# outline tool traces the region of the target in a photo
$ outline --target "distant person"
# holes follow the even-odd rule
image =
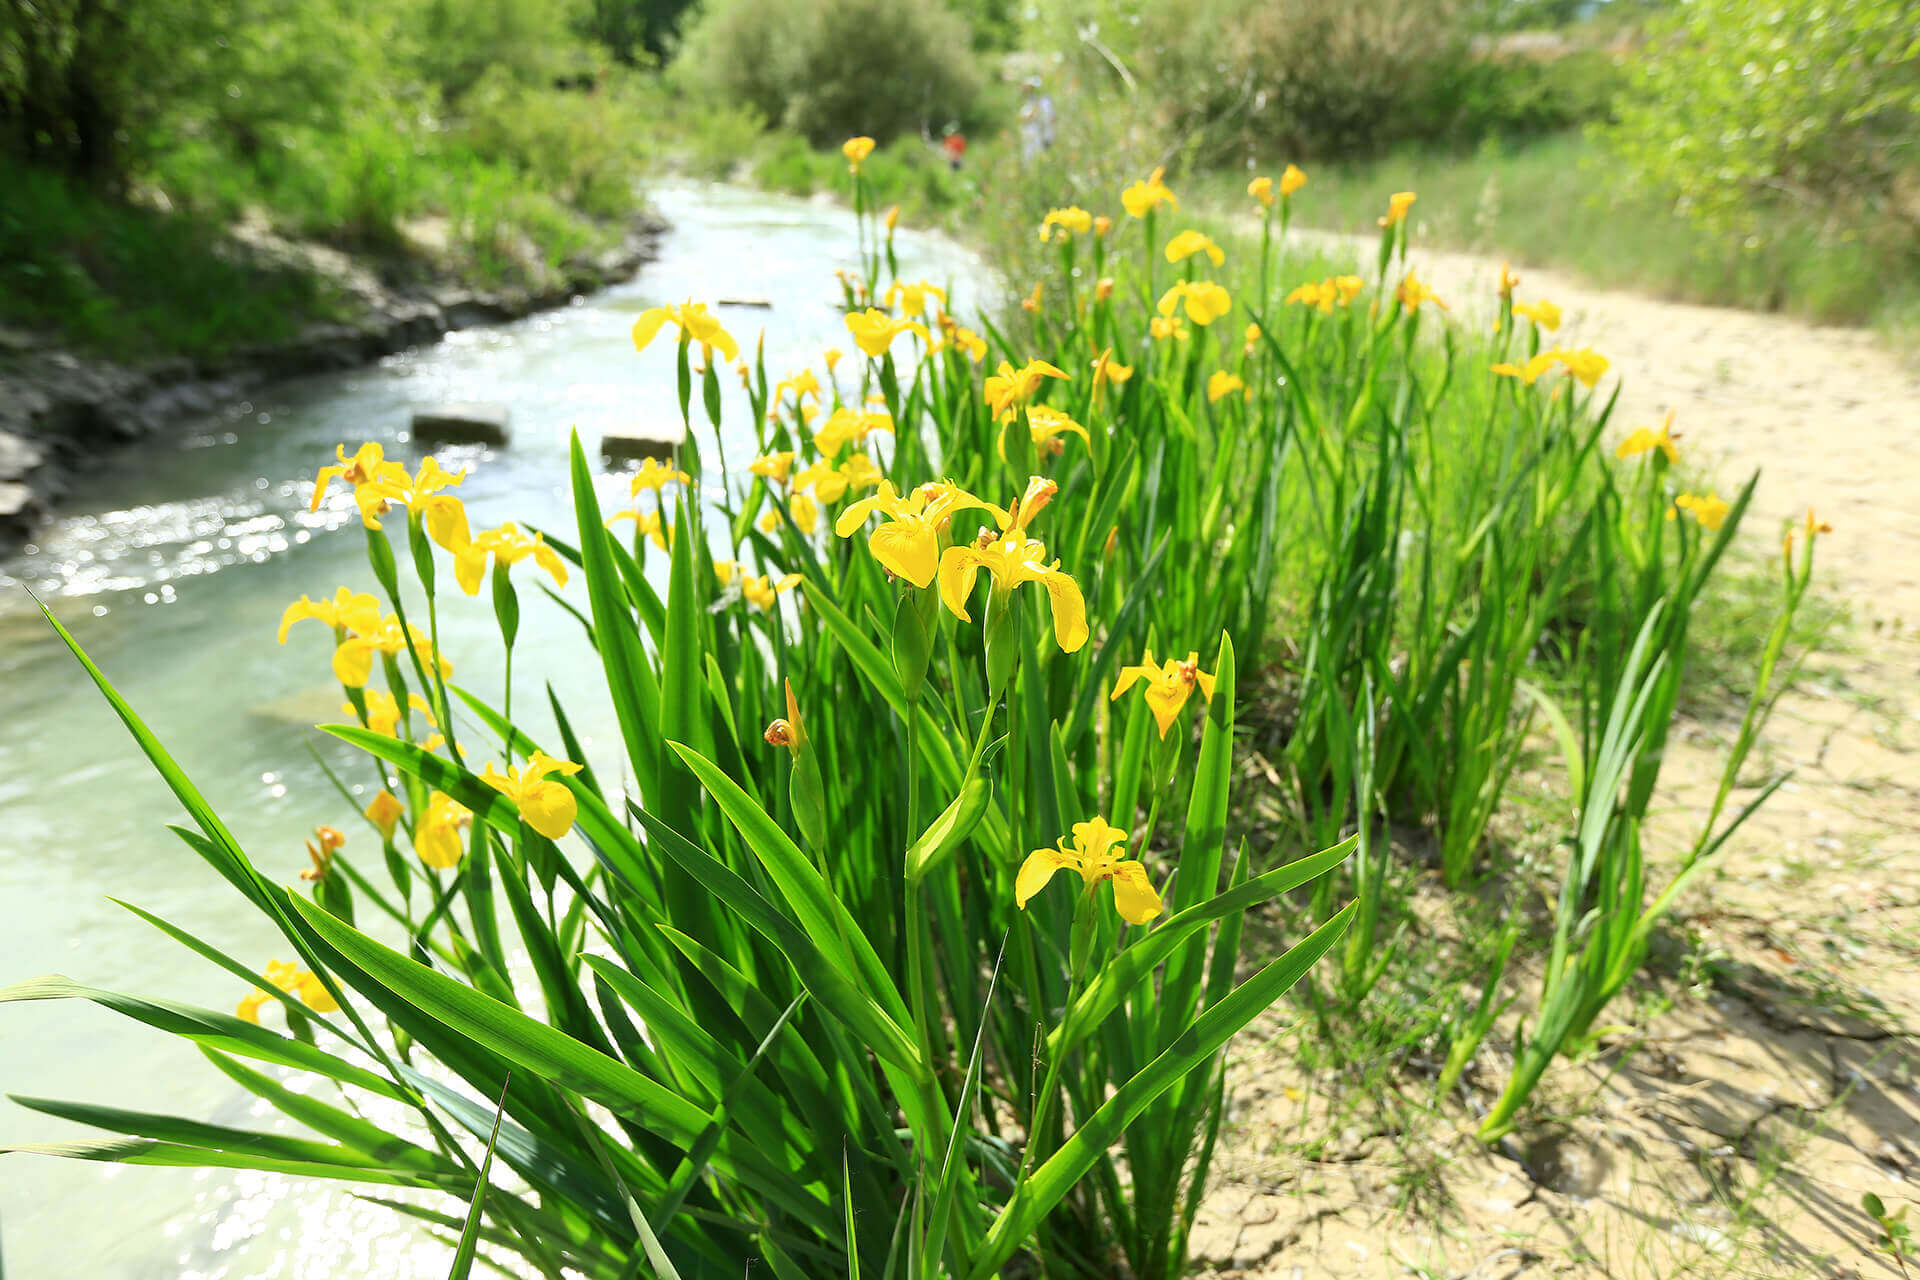
[[[1030,158],[1050,148],[1054,142],[1055,122],[1055,109],[1050,95],[1046,94],[1038,77],[1031,77],[1024,83],[1024,101],[1019,115],[1023,144],[1023,153]]]
[[[967,141],[957,130],[946,134],[941,143],[941,148],[951,170],[958,172],[961,166],[962,159],[967,148]]]

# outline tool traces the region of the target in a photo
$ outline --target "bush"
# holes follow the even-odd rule
[[[883,140],[970,118],[981,88],[981,75],[971,52],[972,36],[964,19],[938,5],[897,5],[884,0],[804,0],[790,5],[773,0],[734,0],[716,8],[691,32],[685,57],[690,80],[717,96],[750,108],[770,123],[787,127],[824,146],[861,133]]]
[[[1081,83],[1131,85],[1158,115],[1154,130],[1201,162],[1236,164],[1250,156],[1350,160],[1409,143],[1473,143],[1486,137],[1540,134],[1607,117],[1621,78],[1610,54],[1551,43],[1544,49],[1503,46],[1482,32],[1486,14],[1470,0],[1385,0],[1358,6],[1343,0],[1295,0],[1282,6],[1246,0],[1207,0],[1198,8],[1106,6],[1092,0],[1059,8],[1053,36]]]
[[[621,118],[624,82],[615,78],[589,91],[527,88],[517,85],[503,72],[488,72],[463,101],[463,139],[479,153],[499,159],[533,178],[544,193],[596,217],[615,218],[630,212],[636,203],[633,179],[635,168],[633,133]]]
[[[1831,234],[1854,228],[1911,246],[1920,225],[1920,158],[1913,145],[1920,132],[1920,67],[1912,42],[1920,17],[1916,0],[1861,0],[1841,6],[1815,0],[1696,0],[1655,25],[1607,140],[1643,186],[1672,199],[1685,214],[1712,230],[1750,233],[1764,207],[1790,206],[1823,217]]]

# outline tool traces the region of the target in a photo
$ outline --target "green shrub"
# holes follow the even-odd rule
[[[805,0],[791,5],[768,0],[735,0],[715,7],[690,34],[685,58],[689,77],[700,87],[824,145],[861,133],[883,140],[969,118],[980,92],[982,77],[971,53],[972,37],[965,20],[940,5],[897,5],[884,0]]]
[[[1295,0],[1282,6],[1249,0],[1204,0],[1196,9],[1087,1],[1056,7],[1049,35],[1073,71],[1063,89],[1087,88],[1098,99],[1108,86],[1147,106],[1153,133],[1197,162],[1237,164],[1252,156],[1347,160],[1414,143],[1472,143],[1486,137],[1540,135],[1608,117],[1623,76],[1610,53],[1567,46],[1536,53],[1485,43],[1488,14],[1471,0],[1384,0],[1357,6],[1344,0]]]
[[[1626,72],[1614,55],[1604,50],[1578,48],[1546,57],[1493,54],[1461,62],[1452,83],[1445,85],[1443,111],[1453,139],[1470,144],[1491,137],[1519,138],[1548,135],[1581,125],[1611,120],[1615,102],[1626,81]]]
[[[590,91],[528,88],[516,84],[502,71],[485,74],[463,101],[461,138],[479,154],[493,157],[528,175],[542,191],[593,216],[611,218],[629,213],[636,203],[633,181],[636,166],[631,120],[626,117],[624,82],[616,77]]]
[[[1913,33],[1920,28],[1920,4],[1912,0],[1860,0],[1840,6],[1813,0],[1698,0],[1662,19],[1651,32],[1607,140],[1643,185],[1670,198],[1689,216],[1710,229],[1748,234],[1764,208],[1785,205],[1823,216],[1831,233],[1851,228],[1911,246],[1920,227],[1920,65]]]

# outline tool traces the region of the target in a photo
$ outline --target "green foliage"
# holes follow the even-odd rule
[[[923,219],[962,205],[968,192],[964,181],[953,173],[935,149],[908,138],[875,150],[862,170],[877,206],[899,205],[906,217]],[[847,165],[838,147],[818,151],[793,135],[777,134],[767,138],[751,168],[754,184],[770,190],[803,196],[844,186]]]
[[[1879,1234],[1875,1241],[1876,1247],[1892,1256],[1901,1269],[1903,1277],[1906,1273],[1906,1260],[1913,1252],[1912,1228],[1905,1220],[1909,1206],[1903,1205],[1898,1212],[1889,1212],[1881,1198],[1876,1193],[1868,1192],[1862,1196],[1862,1208],[1878,1228]]]
[[[253,261],[219,240],[197,222],[121,205],[47,172],[25,169],[0,185],[0,323],[60,332],[89,347],[123,357],[146,358],[155,353],[180,350],[211,354],[290,337],[304,320],[333,314],[337,304],[320,280],[289,266]]]
[[[420,11],[415,33],[417,66],[450,102],[456,102],[486,77],[501,77],[518,85],[546,84],[590,69],[588,50],[572,41],[563,9],[545,0],[414,0]]]
[[[1317,306],[1295,290],[1335,266],[1289,253],[1287,202],[1246,242],[1168,262],[1171,205],[1037,240],[1051,271],[1023,307],[972,335],[921,282],[898,280],[890,228],[864,175],[854,181],[859,271],[841,274],[849,353],[776,383],[752,364],[736,386],[720,321],[693,304],[641,317],[643,358],[674,361],[688,436],[677,466],[640,472],[612,523],[580,440],[570,454],[574,526],[534,540],[511,526],[474,535],[434,467],[355,455],[374,597],[299,604],[347,655],[379,649],[379,686],[344,690],[359,723],[324,726],[341,768],[377,770],[387,800],[319,872],[342,883],[310,897],[263,873],[108,677],[60,632],[189,814],[180,838],[276,927],[299,961],[264,973],[152,916],[157,926],[285,1012],[287,1036],[233,1016],[41,979],[0,991],[7,1000],[84,998],[201,1044],[223,1072],[317,1136],[276,1135],[72,1102],[19,1101],[118,1136],[20,1149],[81,1159],[272,1170],[409,1188],[457,1200],[398,1207],[546,1274],[738,1276],[758,1262],[777,1275],[1180,1274],[1226,1114],[1224,1046],[1299,983],[1328,1037],[1417,1024],[1452,1087],[1505,1006],[1491,995],[1523,937],[1512,924],[1481,954],[1487,993],[1407,1010],[1422,984],[1395,974],[1415,866],[1391,830],[1419,825],[1440,880],[1470,904],[1529,869],[1487,835],[1536,714],[1567,752],[1554,821],[1569,852],[1544,967],[1542,1012],[1481,1132],[1491,1140],[1517,1122],[1545,1066],[1580,1043],[1644,957],[1649,931],[1758,802],[1720,821],[1765,715],[1813,556],[1812,531],[1783,571],[1784,606],[1701,837],[1657,894],[1638,846],[1693,647],[1688,623],[1747,507],[1683,492],[1665,453],[1604,448],[1611,412],[1594,354],[1553,348],[1501,298],[1495,324],[1457,323],[1411,286],[1405,223],[1385,230],[1371,264]],[[619,733],[587,769],[570,716],[551,692],[552,732],[514,715],[515,560],[583,625],[577,649],[522,656],[597,669]],[[489,553],[506,680],[497,697],[451,684],[434,648],[442,609],[475,608]],[[1264,823],[1249,832],[1233,792],[1256,672],[1282,689]],[[404,1139],[361,1116],[365,1093],[403,1103],[420,1124]],[[762,456],[746,468],[703,455],[743,420]],[[1287,943],[1248,948],[1248,913],[1273,903]],[[307,1073],[297,1090],[230,1061],[248,1055]],[[481,1140],[516,1178],[493,1186],[472,1153]],[[875,341],[871,302],[903,311],[890,342]],[[1538,356],[1549,371],[1530,382],[1491,367]],[[449,552],[472,602],[446,591]]]
[[[603,47],[618,61],[627,66],[664,65],[675,50],[688,13],[695,0],[588,0],[577,21],[581,32]]]
[[[1043,31],[1064,55],[1071,74],[1060,89],[1075,100],[1072,113],[1113,111],[1119,97],[1141,104],[1153,136],[1183,149],[1197,164],[1232,163],[1279,154],[1298,160],[1367,156],[1401,143],[1451,143],[1497,135],[1524,135],[1606,118],[1620,76],[1610,56],[1598,51],[1501,52],[1478,39],[1489,19],[1467,0],[1399,0],[1355,6],[1343,0],[1306,0],[1280,5],[1241,0],[1209,0],[1197,6],[1173,7],[1116,0],[1082,0],[1049,6]]]
[[[688,36],[684,72],[714,96],[749,107],[770,123],[790,129],[823,147],[863,133],[884,142],[906,133],[937,132],[949,123],[969,120],[981,89],[981,73],[971,53],[973,38],[964,19],[940,4],[903,5],[881,0],[726,0],[704,15]]]
[[[1913,243],[1920,228],[1920,7],[1914,0],[1864,0],[1838,5],[1812,0],[1701,0],[1681,7],[1651,25],[1615,126],[1603,136],[1639,181],[1707,229],[1745,235],[1764,225],[1765,211],[1782,205],[1807,210],[1828,235],[1884,235]]]
[[[1415,214],[1425,237],[1439,243],[1512,258],[1517,263],[1569,267],[1604,288],[1638,288],[1685,300],[1789,312],[1829,323],[1867,324],[1920,331],[1920,252],[1894,238],[1823,231],[1820,218],[1796,204],[1755,203],[1750,235],[1734,236],[1714,232],[1676,212],[1669,200],[1621,178],[1619,165],[1601,146],[1577,133],[1512,144],[1488,143],[1469,152],[1404,148],[1379,161],[1346,161],[1312,166],[1316,225],[1358,231],[1369,228],[1388,192],[1406,187],[1421,193]],[[1244,176],[1222,175],[1216,188],[1219,201],[1244,207]]]
[[[566,24],[566,12],[533,0],[491,0],[454,6],[442,0],[329,0],[293,6],[246,0],[236,6],[180,0],[100,2],[0,7],[0,155],[144,209],[168,208],[194,224],[166,234],[209,246],[194,259],[206,263],[229,221],[264,217],[276,230],[396,256],[428,251],[485,282],[545,285],[568,256],[607,244],[637,204],[641,103],[628,75],[586,77],[588,50]],[[14,310],[50,317],[71,341],[121,343],[104,316],[87,317],[77,298],[57,307],[58,279],[88,277],[125,310],[148,304],[130,274],[74,257],[73,234],[32,244],[20,270],[42,280]],[[205,353],[220,348],[227,319],[161,328],[159,347]],[[203,293],[180,298],[177,307],[226,317],[246,305]],[[408,224],[448,220],[451,234],[416,244]],[[271,336],[316,315],[311,305],[255,330]],[[128,209],[119,224],[158,227],[163,219]],[[155,275],[185,288],[202,283],[163,265]],[[17,204],[44,200],[47,188],[10,193]]]

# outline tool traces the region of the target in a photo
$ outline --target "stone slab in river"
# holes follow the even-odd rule
[[[664,462],[671,461],[675,451],[684,443],[685,435],[684,426],[677,424],[604,432],[601,439],[601,453],[603,460],[609,463],[637,462],[651,457]]]
[[[415,411],[412,418],[412,434],[415,441],[425,443],[480,444],[504,448],[509,442],[509,408],[506,404],[481,402],[447,404]]]

